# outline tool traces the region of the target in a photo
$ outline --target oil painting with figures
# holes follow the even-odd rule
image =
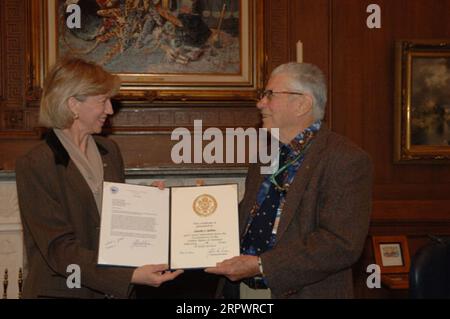
[[[442,57],[415,57],[412,62],[412,76],[411,113],[411,145],[427,145],[450,146],[450,57],[446,58]]]
[[[108,71],[123,74],[149,73],[168,74],[220,74],[231,75],[240,73],[242,59],[241,31],[241,0],[59,0],[57,4],[59,27],[57,46],[59,56],[76,55],[103,65]],[[61,26],[69,15],[66,11],[67,6],[75,3],[82,9],[82,28],[69,29]]]

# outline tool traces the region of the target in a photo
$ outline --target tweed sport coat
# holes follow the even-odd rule
[[[28,273],[24,283],[24,298],[103,298],[108,297],[127,298],[131,291],[130,282],[134,269],[130,268],[97,266],[100,217],[94,198],[88,185],[52,129],[48,134],[46,140],[18,160],[16,166],[16,176],[18,196],[28,261]],[[123,161],[118,147],[111,141],[105,138],[94,136],[95,140],[103,161],[105,181],[124,182],[124,172]],[[78,264],[81,269],[81,288],[69,289],[66,284],[67,268],[71,264]]]
[[[371,159],[365,152],[344,137],[330,131],[323,125],[305,156],[304,161],[288,191],[284,208],[280,221],[275,246],[261,255],[264,273],[273,298],[353,298],[352,266],[360,257],[367,234],[371,209],[372,169]],[[258,165],[252,165],[249,170],[246,182],[245,195],[240,205],[240,227],[242,235],[250,211],[256,200],[256,196],[263,179]]]

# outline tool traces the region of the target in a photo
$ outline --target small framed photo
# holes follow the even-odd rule
[[[410,259],[407,239],[406,236],[372,236],[375,260],[381,269],[381,273],[408,273],[410,266]]]

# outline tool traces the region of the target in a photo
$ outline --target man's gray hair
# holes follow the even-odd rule
[[[292,80],[287,85],[289,86],[288,90],[294,90],[299,92],[303,92],[311,94],[313,98],[313,115],[315,120],[322,120],[324,116],[327,99],[327,86],[323,72],[315,65],[306,63],[301,63],[292,62],[283,64],[275,68],[272,72],[271,76],[282,74],[284,74]]]

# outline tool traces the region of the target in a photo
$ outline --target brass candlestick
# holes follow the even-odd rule
[[[23,275],[22,268],[19,268],[18,281],[18,299],[22,299],[22,293],[23,279]]]
[[[7,299],[7,295],[8,281],[8,269],[5,269],[3,284],[3,299]]]

